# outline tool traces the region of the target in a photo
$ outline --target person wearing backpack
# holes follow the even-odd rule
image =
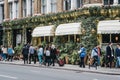
[[[84,66],[82,67],[85,68],[85,64],[84,59],[86,55],[86,50],[82,44],[79,52],[80,62],[80,67]]]

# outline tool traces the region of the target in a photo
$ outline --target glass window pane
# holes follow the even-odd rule
[[[110,34],[102,34],[102,42],[105,43],[109,43],[110,41]]]

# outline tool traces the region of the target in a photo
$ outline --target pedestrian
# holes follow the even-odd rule
[[[0,60],[2,60],[3,51],[2,50],[2,45],[0,45]]]
[[[49,67],[51,61],[50,54],[50,47],[47,47],[45,52],[46,58],[46,64],[47,62]]]
[[[29,49],[29,64],[31,64],[31,61],[34,61],[34,50],[35,50],[32,44]]]
[[[28,53],[29,53],[27,45],[25,44],[23,47],[22,51],[24,63],[25,64],[27,60],[27,65],[28,63]]]
[[[52,63],[51,61],[53,67],[54,65],[55,67],[55,63],[56,55],[57,51],[55,46],[56,45],[52,44],[50,52],[51,53],[51,57]]]
[[[7,53],[7,47],[3,46],[3,60],[5,60],[6,62],[8,54]]]
[[[98,65],[98,54],[99,50],[98,52],[98,46],[96,46],[92,49],[91,56],[91,57],[93,60],[92,66],[96,66],[96,61],[97,63],[97,67]]]
[[[36,64],[38,57],[38,48],[36,46],[34,53],[34,64]]]
[[[101,49],[99,45],[97,46],[98,56],[98,66],[102,65],[101,64],[101,61],[100,63],[101,59],[100,60],[101,56]]]
[[[38,54],[39,64],[41,64],[42,66],[43,62],[43,48],[41,44],[38,48]]]
[[[114,50],[112,46],[112,42],[109,42],[108,46],[106,48],[106,66],[109,66],[111,68],[112,67],[112,63],[114,58]]]
[[[117,68],[120,67],[120,44],[118,42],[117,47],[115,51],[116,62],[116,66]]]
[[[8,54],[8,62],[10,58],[11,62],[13,61],[13,57],[14,51],[12,47],[12,46],[11,44],[8,48],[7,52]]]
[[[86,50],[82,44],[81,47],[78,53],[79,53],[80,61],[80,67],[81,67],[85,68],[85,64],[84,59],[86,55]]]

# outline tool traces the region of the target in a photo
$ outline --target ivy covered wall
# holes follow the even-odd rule
[[[106,7],[102,6],[104,7],[92,7],[79,9],[72,11],[66,11],[59,13],[54,14],[50,14],[38,16],[28,17],[20,19],[18,19],[10,21],[6,21],[1,24],[6,28],[10,28],[15,29],[24,28],[22,29],[30,27],[34,28],[39,25],[41,26],[48,25],[53,25],[57,26],[62,23],[81,22],[82,22],[82,33],[83,33],[81,37],[81,43],[85,45],[85,46],[88,50],[89,51],[92,47],[93,49],[93,46],[97,44],[97,23],[101,20],[105,20],[110,19],[108,20],[120,19],[120,6],[104,6]]]

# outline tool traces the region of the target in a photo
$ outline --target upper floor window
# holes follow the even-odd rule
[[[9,3],[9,16],[11,20],[13,17],[13,12],[12,7],[12,3]]]
[[[77,8],[78,8],[82,7],[83,3],[83,0],[77,0]]]
[[[31,17],[33,13],[34,15],[34,0],[30,0],[30,7],[31,7],[30,11],[30,15]]]
[[[104,5],[112,5],[114,0],[104,0]]]
[[[16,13],[15,17],[18,18],[19,11],[18,10],[18,1],[16,1],[15,4],[15,13]]]
[[[1,13],[0,11],[0,18],[1,16],[0,20],[3,21],[4,19],[4,5],[2,4],[0,5],[0,9]]]
[[[64,0],[64,10],[70,10],[71,8],[71,0]]]
[[[41,0],[41,13],[44,14],[47,12],[47,1],[45,0]]]
[[[120,0],[118,0],[118,4],[120,4]]]
[[[26,4],[26,0],[23,0],[23,17],[26,17],[27,15],[27,11]]]
[[[56,0],[51,0],[51,12],[56,12],[57,8],[57,4]]]

